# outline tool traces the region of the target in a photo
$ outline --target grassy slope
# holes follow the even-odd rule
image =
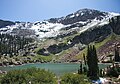
[[[72,35],[62,38],[62,41],[61,41],[58,39],[47,39],[44,41],[39,43],[42,43],[38,45],[38,49],[37,47],[34,51],[37,52],[44,47],[47,47],[53,44],[66,43],[71,39],[75,37],[77,35],[79,35],[79,33]],[[52,54],[49,56],[38,55],[38,53],[35,57],[31,57],[29,58],[36,59],[40,59],[48,61],[53,60],[57,60],[63,56],[63,55],[68,53],[72,51],[72,49],[68,49],[63,51],[57,55],[54,55]]]

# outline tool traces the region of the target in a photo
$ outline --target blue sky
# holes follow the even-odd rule
[[[84,8],[95,9],[103,11],[117,12],[120,13],[120,0],[0,0],[0,19],[6,20],[17,21],[27,21],[31,22],[40,21],[51,18],[55,17],[59,17],[64,16],[68,14],[72,13],[80,9]]]

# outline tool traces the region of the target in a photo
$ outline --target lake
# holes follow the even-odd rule
[[[34,64],[28,64],[16,66],[10,67],[11,66],[5,67],[0,67],[0,70],[4,71],[8,71],[16,69],[23,69],[33,67],[39,68],[47,70],[49,70],[57,75],[61,75],[65,73],[73,72],[77,72],[77,71],[79,68],[79,64],[77,63],[36,63]],[[99,64],[100,69],[101,68],[104,68],[108,66],[110,64]]]

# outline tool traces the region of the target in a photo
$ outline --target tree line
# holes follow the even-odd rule
[[[26,38],[23,36],[12,35],[6,34],[0,34],[0,56],[4,55],[7,56],[7,55],[11,56],[18,55],[19,50],[21,49],[25,49],[29,43],[33,41],[31,38]]]

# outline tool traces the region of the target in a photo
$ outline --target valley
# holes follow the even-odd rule
[[[66,84],[65,81],[67,78],[73,77],[70,79],[76,79],[72,82],[78,82],[74,84],[76,84],[81,83],[80,79],[82,80],[83,84],[89,84],[95,81],[101,80],[101,78],[99,77],[109,78],[111,79],[104,79],[110,82],[112,82],[119,83],[120,69],[120,55],[119,57],[120,49],[120,13],[106,12],[101,11],[97,10],[91,9],[84,8],[86,9],[81,9],[75,12],[62,17],[55,18],[51,18],[47,20],[42,21],[30,22],[22,22],[16,21],[14,22],[10,21],[0,20],[0,79],[0,83],[8,82],[10,78],[8,78],[13,76],[14,74],[13,78],[17,83],[16,78],[18,77],[22,82],[31,84],[31,79],[32,81],[33,79],[37,80],[32,82],[36,83],[36,81],[40,83],[41,79],[43,79],[42,83],[45,82],[48,84],[52,80],[51,84],[60,84],[59,82]],[[30,77],[30,80],[27,79]],[[43,74],[43,78],[41,74]],[[77,79],[75,78],[79,78],[79,80]],[[86,79],[86,81],[84,80],[82,79]],[[10,80],[9,82],[13,82]],[[69,74],[64,74],[67,73]]]

